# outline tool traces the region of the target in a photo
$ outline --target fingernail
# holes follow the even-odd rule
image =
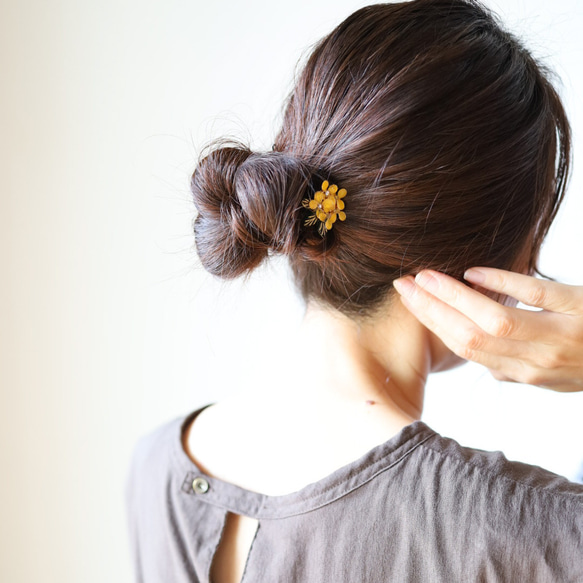
[[[421,271],[415,276],[415,280],[420,286],[429,291],[435,291],[439,288],[439,283],[436,277],[426,271]]]
[[[484,272],[477,268],[470,268],[464,272],[463,278],[474,283],[483,283],[487,277]]]
[[[410,276],[403,277],[393,280],[393,284],[397,291],[401,294],[407,296],[412,296],[415,286]]]

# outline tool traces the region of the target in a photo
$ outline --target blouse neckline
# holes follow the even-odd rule
[[[183,446],[183,435],[186,428],[204,409],[214,404],[209,402],[184,416],[177,417],[171,424],[169,437],[173,464],[180,477],[182,492],[201,501],[235,513],[257,518],[272,519],[296,515],[311,511],[336,500],[367,483],[380,473],[391,470],[424,442],[439,435],[421,420],[417,420],[406,426],[387,440],[371,449],[355,460],[337,469],[328,475],[293,492],[281,495],[269,495],[249,490],[205,473],[187,454]],[[197,483],[206,482],[205,488],[193,489],[193,482],[198,478]]]

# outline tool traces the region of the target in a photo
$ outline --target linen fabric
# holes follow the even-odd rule
[[[488,451],[466,447],[434,430],[418,419],[358,459],[293,493],[275,497],[248,490],[206,474],[189,458],[182,446],[182,430],[209,404],[164,423],[140,438],[135,446],[124,487],[129,539],[135,583],[208,583],[212,559],[219,543],[228,511],[256,518],[259,522],[248,556],[241,583],[470,583],[583,583],[583,486],[541,467],[507,459],[501,451]],[[192,488],[196,478],[202,478],[203,487]]]

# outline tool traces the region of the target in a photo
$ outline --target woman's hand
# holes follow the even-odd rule
[[[583,391],[583,287],[549,281],[509,271],[488,267],[469,269],[464,275],[465,279],[484,288],[507,295],[527,305],[543,309],[535,311],[505,306],[449,276],[433,270],[423,270],[414,277],[409,276],[395,280],[394,284],[405,306],[429,329],[438,336],[459,357],[479,363],[487,367],[496,379],[534,385],[562,392]],[[411,289],[406,290],[408,281]]]

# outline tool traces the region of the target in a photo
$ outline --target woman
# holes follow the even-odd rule
[[[225,280],[248,274],[272,253],[287,254],[295,285],[307,307],[298,333],[281,335],[282,377],[168,422],[142,438],[135,451],[127,487],[131,538],[138,582],[354,582],[583,581],[583,486],[539,467],[507,460],[502,453],[469,448],[441,435],[421,421],[425,383],[430,372],[446,370],[471,359],[520,382],[542,381],[560,390],[577,390],[582,378],[534,377],[536,359],[524,354],[535,327],[554,340],[563,326],[571,331],[569,350],[581,349],[581,288],[570,299],[566,286],[536,283],[543,292],[534,303],[565,314],[523,314],[515,309],[516,299],[528,299],[540,248],[563,198],[569,172],[570,130],[563,106],[549,79],[551,75],[480,2],[459,0],[419,0],[370,6],[357,10],[315,45],[285,105],[282,127],[270,152],[253,152],[242,143],[219,141],[199,161],[190,184],[198,213],[194,225],[197,250],[204,268]],[[485,265],[487,274],[504,273],[509,284],[476,283],[475,291],[462,283],[466,268]],[[423,281],[407,296],[406,282],[432,273],[440,281],[433,295]],[[576,314],[579,327],[564,322]]]

